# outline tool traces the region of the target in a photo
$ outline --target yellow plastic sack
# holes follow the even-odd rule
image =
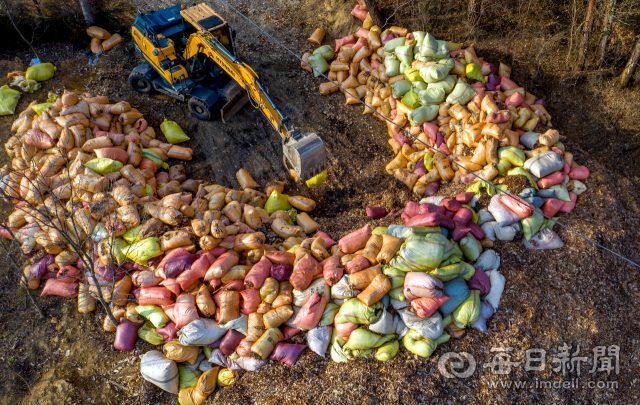
[[[324,171],[306,181],[306,183],[307,187],[312,188],[321,184],[325,181],[326,181],[327,175],[327,170],[324,170]]]
[[[123,252],[127,258],[141,265],[146,266],[148,259],[162,255],[163,253],[159,245],[157,237],[151,237],[138,241],[123,249]]]
[[[37,104],[32,106],[32,109],[40,116],[45,109],[54,104],[53,103],[47,102],[46,102],[44,103]]]
[[[84,164],[84,166],[101,175],[114,172],[119,172],[123,167],[123,163],[107,158],[95,158]]]
[[[270,215],[279,210],[287,211],[292,208],[291,204],[288,201],[289,195],[284,194],[280,194],[277,190],[274,190],[269,197],[265,205],[265,209],[269,215]]]
[[[8,85],[3,85],[5,86],[0,87],[0,116],[5,115],[13,115],[18,101],[21,95],[19,91],[11,89]]]
[[[31,66],[27,69],[25,79],[28,80],[34,80],[39,82],[48,80],[53,77],[55,72],[57,69],[53,64],[49,63],[42,63],[37,65]]]
[[[160,126],[162,132],[166,138],[169,143],[174,144],[186,141],[190,139],[176,122],[165,119],[163,123]]]

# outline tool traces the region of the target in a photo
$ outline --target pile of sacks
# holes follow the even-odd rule
[[[302,68],[313,72],[316,77],[328,71],[328,77],[344,89],[331,82],[321,84],[319,88],[322,95],[343,90],[347,104],[360,104],[360,98],[365,100],[364,114],[373,114],[387,123],[390,144],[396,156],[386,167],[386,171],[422,197],[434,194],[442,183],[451,182],[474,183],[469,190],[480,192],[480,187],[499,176],[525,175],[532,186],[518,198],[494,197],[489,210],[501,227],[527,220],[534,231],[525,238],[528,242],[541,227],[545,217],[572,210],[579,194],[586,189],[582,181],[589,177],[589,169],[574,162],[572,155],[559,140],[559,132],[551,128],[551,119],[544,102],[510,79],[511,68],[501,62],[497,68],[477,56],[474,45],[462,50],[462,44],[438,40],[428,33],[393,26],[383,31],[374,25],[364,5],[360,2],[351,13],[363,21],[363,26],[355,34],[335,40],[335,47],[324,45],[303,56]],[[537,243],[528,247],[558,247],[557,243],[546,243],[557,238],[550,229],[535,239]],[[320,44],[322,38],[315,32],[310,41]]]
[[[92,52],[96,55],[100,54],[111,49],[122,42],[123,38],[117,33],[112,35],[106,30],[102,28],[95,26],[90,27],[85,30],[90,38],[91,36],[91,42],[90,47]]]

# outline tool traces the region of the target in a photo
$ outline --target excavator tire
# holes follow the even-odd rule
[[[203,101],[195,97],[191,97],[188,102],[188,105],[192,115],[201,120],[205,120],[206,121],[211,120],[213,115],[210,107]]]
[[[154,90],[153,86],[150,80],[144,75],[140,73],[133,71],[130,75],[128,79],[129,85],[137,92],[143,94],[151,94]]]

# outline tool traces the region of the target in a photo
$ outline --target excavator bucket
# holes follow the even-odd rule
[[[326,154],[324,145],[320,137],[314,133],[304,133],[283,145],[283,155],[286,167],[290,169],[292,175],[298,179],[304,182],[314,177],[319,175],[327,169]]]
[[[224,124],[237,113],[249,100],[248,92],[235,81],[231,81],[231,83],[224,88],[219,94],[227,101],[221,109],[221,119]]]

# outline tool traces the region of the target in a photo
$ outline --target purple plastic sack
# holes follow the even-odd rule
[[[55,262],[55,255],[50,254],[45,256],[31,266],[30,270],[31,274],[39,278],[43,277],[49,265]]]
[[[403,135],[399,133],[393,133],[393,138],[402,146],[406,144],[407,145],[411,145],[411,141],[406,137]]]
[[[118,281],[122,279],[126,274],[125,270],[119,267],[115,267],[112,265],[107,266],[102,266],[98,267],[96,273],[104,280],[109,282]]]
[[[169,258],[169,260],[161,262],[161,265],[164,264],[164,272],[167,278],[173,278],[191,267],[192,263],[198,258],[198,254],[189,254],[187,255],[181,256],[173,258]]]
[[[297,360],[303,351],[308,347],[307,345],[286,343],[287,342],[278,342],[273,351],[269,357],[270,360],[276,360],[281,362],[291,367],[297,362]]]
[[[542,99],[537,99],[534,103],[534,104],[538,104],[541,105],[546,108],[546,102]]]
[[[417,162],[414,170],[413,173],[419,176],[424,176],[427,172],[426,168],[424,164],[424,159],[419,159]]]
[[[488,82],[495,86],[499,85],[501,81],[500,77],[494,74],[490,74],[488,77]]]
[[[130,352],[133,350],[137,337],[138,330],[144,323],[134,323],[123,317],[117,327],[114,343],[114,348],[121,351]]]
[[[289,279],[293,271],[293,267],[289,265],[285,264],[280,264],[276,265],[273,265],[270,270],[270,277],[274,278],[279,281],[285,281]]]
[[[483,301],[482,303],[481,301],[480,314],[478,319],[475,323],[471,324],[471,327],[483,333],[488,333],[486,322],[489,318],[493,315],[494,311],[493,307],[488,303]]]
[[[224,354],[228,356],[232,354],[240,343],[245,337],[243,334],[231,328],[225,335],[222,339],[220,343],[220,349]]]
[[[479,290],[481,296],[486,296],[490,291],[491,285],[489,277],[486,274],[480,267],[477,267],[475,273],[468,282],[468,286],[470,290]]]
[[[439,190],[440,182],[436,182],[438,181],[430,183],[426,186],[425,196],[429,196],[435,194]]]
[[[378,219],[383,217],[387,215],[387,212],[383,207],[377,206],[373,207],[366,207],[366,215],[372,218],[373,219]]]

